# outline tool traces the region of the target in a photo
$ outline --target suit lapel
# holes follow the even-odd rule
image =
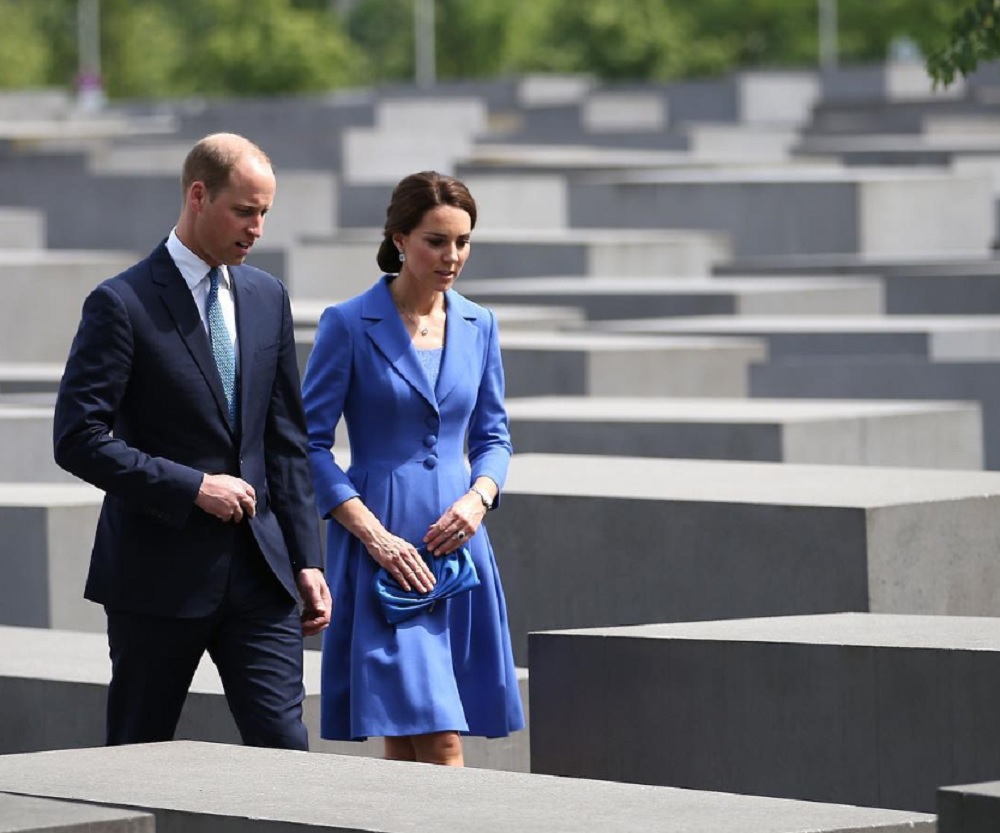
[[[191,292],[165,247],[161,245],[151,257],[152,281],[160,287],[161,298],[174,322],[179,335],[201,372],[211,391],[225,423],[229,425],[228,412],[224,392],[207,333]]]
[[[362,305],[362,317],[371,322],[365,332],[378,350],[398,373],[437,411],[437,402],[424,370],[420,364],[411,340],[393,303],[387,282],[384,278],[365,294]]]
[[[249,275],[238,267],[229,267],[230,278],[233,283],[239,357],[237,392],[239,399],[239,414],[247,414],[248,396],[251,386],[250,374],[256,349],[256,335],[265,331],[259,320],[259,306],[254,303],[255,287]]]
[[[440,373],[436,385],[436,398],[439,403],[443,402],[461,379],[468,376],[470,363],[478,361],[480,353],[477,347],[478,331],[474,323],[476,315],[453,290],[448,290],[446,294],[447,313],[445,344]]]

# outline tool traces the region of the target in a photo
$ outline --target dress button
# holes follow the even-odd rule
[[[425,459],[423,464],[425,468],[430,469],[435,469],[438,463],[438,458],[435,454],[431,454]]]
[[[435,430],[439,427],[440,421],[438,415],[432,415],[426,418],[426,424],[428,428]]]
[[[437,437],[434,433],[430,433],[425,436],[423,441],[425,446],[429,448],[433,448],[437,442]]]

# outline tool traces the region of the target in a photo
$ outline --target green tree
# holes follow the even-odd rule
[[[102,0],[102,78],[106,92],[112,98],[135,97],[150,97],[184,92],[180,80],[185,60],[185,34],[176,16],[161,4],[154,2],[130,3],[126,0]]]
[[[363,77],[360,70],[362,59],[340,29],[334,17],[320,12],[295,9],[288,0],[255,0],[252,15],[247,13],[245,0],[215,0],[219,17],[201,41],[204,73],[197,72],[206,92],[227,92],[239,94],[264,94],[323,91],[353,83]]]
[[[879,0],[878,4],[865,0],[839,0],[840,44],[842,58],[847,62],[867,62],[884,60],[893,41],[900,38],[912,40],[925,55],[940,46],[954,13],[955,0]]]
[[[665,79],[697,71],[717,69],[713,50],[699,51],[699,45],[692,43],[688,19],[670,3],[660,0],[636,0],[626,3],[615,0],[549,0],[523,4],[522,11],[531,6],[532,10],[519,16],[512,24],[507,43],[508,55],[504,63],[511,69],[530,71],[588,72],[609,80],[646,79]]]
[[[242,95],[324,91],[362,79],[363,58],[349,42],[334,15],[297,6],[290,0],[254,0],[252,15],[243,0],[112,0],[113,15],[106,16],[105,33],[120,31],[122,36],[106,38],[118,47],[109,70],[108,87],[112,95],[153,95],[165,91],[172,94]]]
[[[346,85],[414,78],[413,0],[355,0],[346,21],[336,11],[342,4],[328,0],[110,0],[101,0],[102,68],[106,89],[113,98],[189,95],[247,95],[322,91]],[[439,78],[494,77],[517,72],[554,71],[586,72],[608,80],[661,79],[718,74],[742,67],[815,67],[817,59],[817,0],[436,0],[437,69]],[[884,60],[894,38],[909,37],[928,56],[931,70],[942,84],[1000,52],[997,0],[964,0],[968,7],[956,18],[953,0],[839,0],[839,46],[843,63]],[[0,66],[0,87],[71,85],[77,71],[76,0],[0,0],[0,48],[6,60]]]
[[[243,0],[101,0],[102,77],[111,98],[170,96],[191,94],[240,95],[323,91],[365,80],[365,56],[349,41],[336,15],[308,0],[253,0],[252,14]],[[0,0],[0,43],[5,60],[0,67],[0,86],[72,85],[77,69],[76,18],[77,0]]]
[[[39,87],[47,82],[52,55],[37,15],[27,5],[16,0],[0,0],[0,20],[4,21],[0,29],[0,53],[4,59],[0,64],[0,87],[12,88]]]
[[[973,72],[981,62],[1000,57],[1000,0],[977,0],[960,12],[953,22],[946,43],[927,57],[928,72],[937,84],[950,85],[958,74],[966,76]]]
[[[715,57],[709,69],[728,70],[737,67],[762,67],[815,65],[817,52],[817,8],[815,0],[776,2],[772,0],[707,0],[706,2],[674,5],[685,10],[693,51],[707,48]],[[692,60],[684,71],[686,75],[701,73],[701,67]]]
[[[409,79],[414,77],[413,0],[360,0],[349,16],[347,26],[348,35],[362,53],[367,56],[367,64],[370,74],[368,79],[370,83]],[[437,30],[441,30],[439,16]]]

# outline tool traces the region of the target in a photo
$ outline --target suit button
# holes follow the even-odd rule
[[[425,460],[423,464],[425,468],[430,469],[435,469],[438,463],[438,458],[435,454],[430,454]]]
[[[437,435],[430,433],[425,436],[423,441],[425,446],[429,448],[433,448],[436,444],[437,440]]]
[[[433,430],[435,430],[439,427],[440,421],[437,415],[432,415],[426,418],[426,423],[427,427]]]

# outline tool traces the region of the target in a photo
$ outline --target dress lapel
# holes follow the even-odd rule
[[[473,322],[477,316],[474,311],[467,306],[459,295],[452,290],[447,290],[446,295],[447,313],[445,343],[440,373],[436,385],[436,398],[438,403],[443,402],[459,381],[470,374],[470,364],[480,362],[481,352],[477,347],[478,330]],[[478,374],[478,367],[474,369]]]
[[[425,372],[420,364],[411,340],[393,303],[387,281],[383,279],[365,294],[362,305],[362,316],[371,322],[366,331],[370,340],[395,370],[437,411],[437,400],[431,388]]]

